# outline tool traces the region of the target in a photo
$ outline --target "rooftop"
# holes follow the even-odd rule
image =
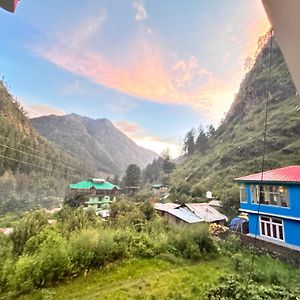
[[[71,189],[89,189],[93,187],[97,190],[107,190],[120,189],[118,186],[111,183],[107,181],[100,179],[98,180],[94,178],[90,179],[88,179],[77,183],[75,184],[70,184],[69,187]]]
[[[223,220],[227,220],[227,217],[219,212],[208,204],[206,203],[196,203],[186,204],[182,205],[174,203],[155,203],[153,207],[157,210],[164,211],[177,217],[188,223],[192,223],[205,222],[210,223]]]
[[[262,172],[249,175],[242,177],[236,178],[235,181],[248,182],[261,182],[284,183],[300,183],[300,166],[296,165],[297,166],[290,166],[266,171],[262,173]]]
[[[227,217],[219,212],[219,211],[212,207],[207,203],[191,203],[189,204],[184,204],[189,210],[200,218],[204,220],[204,222],[208,222],[209,223],[218,221],[227,220]]]

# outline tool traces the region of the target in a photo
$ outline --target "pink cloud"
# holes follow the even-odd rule
[[[187,58],[173,57],[162,49],[156,40],[153,32],[149,35],[146,30],[142,30],[136,38],[129,55],[125,56],[126,66],[114,64],[99,51],[93,50],[90,46],[98,35],[106,18],[101,14],[98,18],[89,18],[68,34],[60,35],[55,40],[33,49],[38,55],[58,66],[70,72],[84,77],[98,84],[142,100],[166,104],[181,105],[187,105],[200,112],[204,113],[210,121],[219,120],[232,102],[237,86],[231,78],[220,78],[215,74],[210,72],[202,66],[195,56]],[[140,1],[135,1],[137,12],[144,13],[138,10]],[[250,43],[247,47],[251,47]]]
[[[56,115],[60,116],[65,114],[65,112],[59,109],[50,107],[48,105],[40,104],[28,104],[22,103],[23,108],[26,114],[29,118],[34,118],[42,116],[52,115]]]

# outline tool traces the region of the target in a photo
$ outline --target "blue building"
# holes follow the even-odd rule
[[[240,211],[248,213],[249,219],[249,235],[256,235],[260,238],[283,245],[300,247],[300,166],[290,166],[287,167],[266,171],[262,173],[258,173],[234,179],[240,184]]]

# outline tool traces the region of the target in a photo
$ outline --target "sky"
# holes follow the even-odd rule
[[[130,137],[139,145],[160,153],[168,147],[174,158],[181,153],[182,140],[189,129],[210,124],[217,126],[228,111],[245,73],[244,66],[245,59],[253,56],[257,47],[257,39],[268,30],[269,24],[260,0],[123,0],[74,0],[70,1],[52,0],[22,0],[14,15],[0,9],[0,73],[13,95],[19,100],[30,117],[35,117],[51,114],[61,115],[75,113],[97,119],[102,118],[110,119],[116,127]]]

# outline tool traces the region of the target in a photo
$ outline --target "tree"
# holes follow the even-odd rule
[[[168,148],[162,152],[161,156],[163,159],[162,168],[164,173],[166,174],[170,174],[175,167],[175,163],[172,162],[172,158],[171,157],[169,148]]]
[[[112,183],[116,185],[119,185],[120,184],[119,177],[120,176],[116,175],[112,178]]]
[[[198,136],[196,140],[196,146],[197,150],[198,150],[203,153],[206,149],[208,138],[201,125],[199,128],[199,132]]]
[[[145,169],[143,170],[142,179],[144,183],[149,182],[151,183],[159,181],[162,173],[163,166],[163,158],[161,157],[158,158],[153,160],[153,162],[147,165]]]
[[[216,131],[216,130],[213,125],[209,125],[208,124],[207,129],[206,135],[209,140],[211,138],[215,135]]]
[[[184,139],[184,144],[183,149],[186,155],[187,154],[192,154],[195,150],[195,130],[193,129],[191,129],[186,135]]]
[[[88,197],[87,193],[85,192],[79,192],[77,193],[71,193],[66,196],[64,202],[64,204],[69,206],[72,207],[78,207],[82,205],[87,201]]]
[[[125,178],[125,185],[128,187],[138,187],[141,181],[141,170],[137,164],[130,164],[127,168]]]

